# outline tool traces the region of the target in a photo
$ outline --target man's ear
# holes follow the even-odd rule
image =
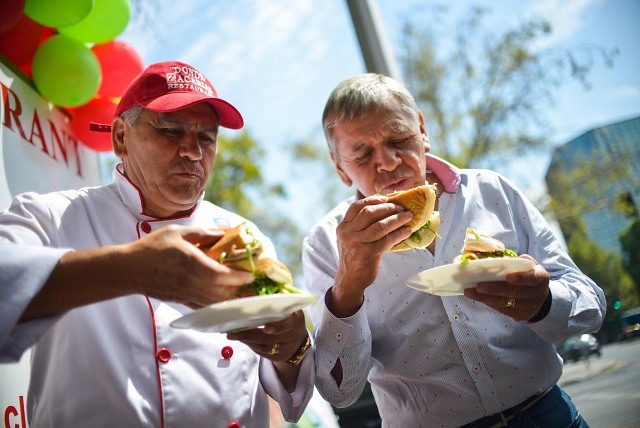
[[[423,143],[425,147],[425,151],[428,152],[430,151],[430,142],[427,128],[426,127],[423,114],[421,112],[417,112],[419,116],[420,130],[423,135],[422,134]]]
[[[111,134],[114,153],[117,157],[121,158],[126,155],[125,132],[126,125],[124,121],[121,117],[115,117],[112,123]]]
[[[350,187],[353,183],[346,173],[342,168],[339,161],[337,159],[336,155],[332,150],[330,153],[331,158],[338,173],[343,183],[348,187]]]

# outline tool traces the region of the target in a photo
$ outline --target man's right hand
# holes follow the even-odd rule
[[[394,245],[410,236],[411,232],[410,228],[402,226],[411,219],[412,214],[399,205],[387,203],[387,197],[382,195],[375,195],[354,202],[347,211],[343,220],[337,227],[337,235],[339,255],[339,262],[334,285],[331,292],[331,305],[330,309],[335,316],[343,318],[355,314],[362,304],[364,296],[364,291],[375,279],[379,270],[382,256]]]
[[[250,273],[228,268],[205,255],[197,246],[210,247],[223,236],[224,230],[207,230],[200,228],[188,228],[177,226],[167,226],[137,241],[127,244],[135,261],[129,268],[136,271],[131,278],[134,282],[125,277],[121,280],[139,293],[162,300],[181,303],[196,308],[227,300],[234,296],[240,286],[252,282],[255,277]]]
[[[196,308],[226,300],[233,296],[239,287],[254,280],[253,274],[231,269],[207,257],[196,245],[211,245],[222,237],[224,232],[172,225],[165,227],[131,243],[68,252],[61,259],[42,289],[32,300],[22,315],[21,321],[60,314],[77,307],[132,294],[142,294],[162,300],[180,303]]]

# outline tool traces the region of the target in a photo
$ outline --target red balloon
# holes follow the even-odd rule
[[[43,27],[42,35],[38,44],[38,47],[45,41],[56,33],[55,29],[48,27]],[[29,61],[19,66],[19,68],[28,78],[32,79],[32,68],[33,56]]]
[[[45,31],[45,27],[38,23],[32,20],[24,14],[22,14],[15,25],[5,32],[0,35],[0,52],[8,59],[16,65],[20,67],[30,62],[39,46],[43,35]]]
[[[18,21],[24,10],[25,4],[25,0],[2,0],[0,3],[0,34],[8,30],[14,26]]]
[[[95,45],[92,49],[98,60],[101,66],[103,79],[97,93],[104,97],[110,97],[114,98],[121,97],[125,90],[134,78],[143,71],[144,68],[142,59],[132,47],[120,41],[114,40],[103,44]]]
[[[103,124],[111,124],[114,116],[117,104],[113,101],[105,98],[96,97],[87,103],[79,107],[68,110],[71,116],[70,127],[77,138],[86,146],[96,151],[103,152],[112,151],[111,132],[98,132],[90,131],[89,127],[91,122]]]

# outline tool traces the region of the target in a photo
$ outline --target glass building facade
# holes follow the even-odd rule
[[[582,167],[593,167],[594,174],[600,175],[603,181],[595,187],[591,186],[580,187],[580,182],[574,184],[574,190],[580,193],[588,203],[589,209],[580,213],[584,219],[589,238],[597,242],[603,249],[621,252],[619,235],[630,223],[632,219],[624,215],[616,207],[617,202],[622,196],[635,205],[636,210],[640,211],[640,117],[626,120],[595,128],[556,148],[552,156],[545,180],[550,194],[562,201],[563,184],[554,178],[552,171],[561,171],[568,174]],[[571,206],[555,212],[559,218],[571,211]],[[601,165],[605,165],[604,172]]]

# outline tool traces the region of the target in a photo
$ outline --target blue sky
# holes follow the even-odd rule
[[[266,148],[268,156],[263,168],[264,175],[274,181],[289,182],[290,202],[302,207],[313,205],[306,202],[316,177],[305,180],[300,171],[290,167],[285,147],[298,140],[312,138],[323,144],[320,122],[321,113],[328,94],[339,81],[354,74],[366,71],[345,0],[185,0],[181,2],[157,0],[152,20],[143,26],[135,18],[118,38],[132,45],[141,55],[145,64],[176,58],[191,64],[207,74],[221,96],[235,104],[245,117],[246,129]],[[452,19],[473,4],[486,6],[492,11],[488,18],[493,26],[507,28],[535,14],[550,19],[554,29],[553,36],[544,42],[551,46],[560,44],[566,47],[593,44],[621,49],[613,70],[596,63],[591,76],[592,89],[586,93],[576,82],[564,86],[558,94],[558,100],[549,113],[553,128],[552,142],[562,143],[597,126],[640,115],[640,2],[636,0],[486,0],[472,1],[455,0],[450,2],[438,1],[431,4],[449,4]],[[402,19],[412,8],[427,3],[423,0],[376,0],[388,42],[397,54]],[[549,154],[543,154],[536,167],[518,168],[517,162],[512,171],[526,171],[526,175],[515,173],[514,180],[524,188],[537,186],[543,180]],[[305,230],[322,213],[298,209],[294,217]],[[224,130],[225,135],[233,136],[235,131]]]

